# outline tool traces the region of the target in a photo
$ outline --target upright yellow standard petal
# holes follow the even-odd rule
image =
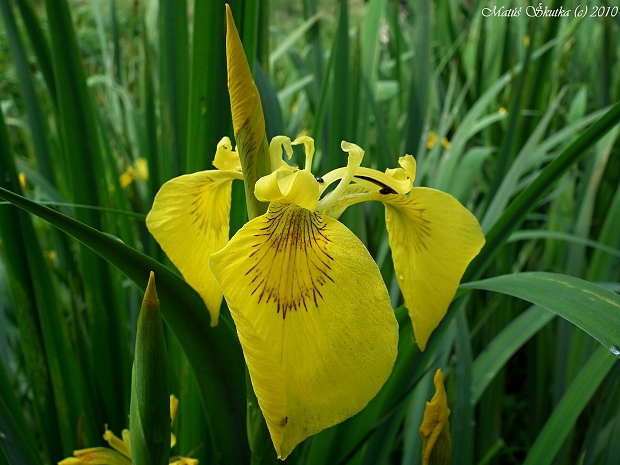
[[[252,76],[239,35],[234,22],[230,8],[226,5],[227,26],[226,43],[228,82],[234,133],[246,184],[246,200],[250,217],[258,216],[266,210],[267,204],[260,205],[254,196],[254,187],[257,180],[271,172],[271,165],[265,131],[265,124],[261,102],[258,90],[253,80]]]
[[[379,390],[391,373],[397,350],[398,328],[384,283],[375,262],[359,239],[342,224],[322,214],[292,205],[271,204],[267,213],[247,223],[221,251],[211,256],[209,264],[225,295],[235,322],[254,389],[279,458],[285,459],[297,444],[306,438],[359,412]]]
[[[221,249],[228,242],[232,179],[242,178],[241,173],[234,171],[204,171],[172,179],[164,184],[156,196],[152,208],[147,217],[146,224],[151,233],[186,280],[202,297],[210,313],[212,327],[217,324],[222,295],[207,265],[208,256]]]
[[[459,284],[461,278],[470,261],[477,255],[485,242],[484,236],[476,218],[453,197],[448,194],[430,188],[413,188],[408,197],[400,195],[385,195],[380,198],[386,206],[386,225],[397,279],[413,324],[416,341],[421,350],[425,349],[429,337],[444,316]]]
[[[254,83],[251,71],[247,62],[243,46],[237,30],[235,24],[230,7],[226,4],[227,26],[226,43],[227,61],[228,83],[231,105],[234,132],[236,136],[248,122],[257,104],[262,112],[261,104],[258,91]],[[262,131],[261,138],[264,137],[264,119],[261,118],[262,122],[256,120],[253,124],[258,125],[262,124]]]
[[[449,465],[451,458],[451,442],[448,419],[450,411],[447,405],[447,398],[443,381],[443,374],[439,368],[434,375],[434,383],[436,391],[431,401],[426,403],[423,421],[419,431],[423,443],[422,458],[422,465]]]

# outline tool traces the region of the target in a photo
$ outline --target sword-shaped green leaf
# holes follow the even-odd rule
[[[153,271],[157,274],[159,291],[164,318],[174,331],[187,355],[201,389],[203,405],[210,430],[211,446],[220,463],[247,463],[250,456],[245,429],[245,384],[241,349],[231,320],[224,315],[220,317],[219,327],[211,328],[207,310],[198,294],[180,277],[159,263],[116,239],[42,205],[37,204],[0,187],[0,197],[44,219],[89,247],[117,267],[140,287],[144,286],[144,276]]]

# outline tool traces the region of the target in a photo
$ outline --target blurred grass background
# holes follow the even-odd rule
[[[397,166],[398,157],[409,152],[418,162],[416,184],[448,191],[475,213],[485,231],[506,230],[485,260],[470,270],[463,281],[529,271],[549,271],[584,279],[617,294],[620,290],[620,166],[617,112],[587,145],[579,136],[620,99],[620,16],[612,2],[602,2],[604,17],[575,16],[579,2],[550,0],[544,6],[572,11],[566,18],[528,18],[523,0],[504,5],[523,9],[519,17],[483,17],[482,9],[500,5],[484,1],[302,0],[229,1],[263,100],[268,136],[310,134],[317,145],[315,176],[346,163],[339,141],[352,141],[366,150],[364,165],[379,169]],[[161,183],[181,174],[209,168],[220,137],[232,135],[224,53],[224,2],[212,0],[0,0],[0,99],[2,106],[0,141],[2,186],[40,203],[53,203],[59,211],[121,240],[124,244],[172,267],[145,229],[144,218]],[[620,456],[620,363],[581,329],[547,311],[505,294],[477,290],[457,300],[424,355],[413,344],[392,266],[381,205],[362,204],[348,209],[341,219],[363,240],[381,268],[401,325],[401,348],[394,377],[361,414],[302,443],[287,461],[294,463],[410,464],[419,462],[421,445],[418,433],[425,401],[431,398],[432,374],[438,365],[448,373],[454,464],[617,464]],[[0,204],[0,355],[4,368],[0,381],[7,427],[32,454],[31,463],[54,463],[81,447],[100,445],[104,423],[117,433],[128,424],[131,354],[142,291],[116,268],[47,223]],[[213,432],[216,422],[197,406],[208,396],[174,331],[167,329],[171,390],[180,400],[177,453],[199,458],[201,464],[221,462]],[[545,171],[551,182],[518,215],[509,213],[517,195],[529,190]],[[257,432],[249,428],[253,463],[273,463],[271,444]],[[245,222],[243,186],[234,186],[231,234]],[[565,166],[549,175],[549,163],[581,147]],[[231,340],[231,359],[242,364],[237,341]]]

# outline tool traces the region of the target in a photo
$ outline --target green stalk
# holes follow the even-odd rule
[[[244,1],[242,23],[242,31],[241,35],[248,64],[252,75],[254,75],[256,54],[257,54],[258,40],[259,12],[259,5],[263,0],[256,0],[254,1]]]
[[[225,0],[195,0],[191,74],[190,79],[187,145],[188,149],[186,171],[190,173],[211,168],[211,162],[216,150],[217,143],[223,136],[232,135],[231,116],[226,77],[225,36]]]
[[[59,118],[57,122],[61,138],[73,202],[86,205],[103,206],[107,205],[108,187],[104,174],[105,168],[99,137],[99,129],[91,94],[87,86],[79,48],[67,0],[46,0],[46,8],[49,24],[53,65],[56,81]],[[80,247],[80,256],[87,312],[88,329],[93,349],[92,358],[96,367],[93,384],[99,391],[92,394],[101,398],[106,418],[98,421],[107,421],[111,429],[120,430],[125,423],[127,401],[124,397],[124,386],[129,385],[130,371],[129,351],[124,342],[127,338],[125,318],[115,297],[112,275],[106,264],[88,249]],[[77,220],[102,230],[100,212],[88,209],[78,209],[76,215]],[[97,350],[104,346],[108,350]]]
[[[349,117],[348,87],[349,73],[349,40],[348,31],[349,25],[348,4],[346,0],[340,0],[338,27],[336,34],[336,41],[332,53],[334,54],[333,75],[331,86],[332,91],[331,100],[331,110],[328,121],[329,133],[329,147],[328,152],[322,155],[322,171],[326,172],[340,165],[338,155],[342,153],[340,146],[342,140],[347,140],[347,132]]]
[[[430,75],[431,45],[431,6],[429,0],[423,0],[417,4],[418,9],[416,17],[416,29],[417,33],[416,42],[417,47],[416,49],[414,69],[411,82],[407,124],[405,132],[406,136],[405,152],[411,154],[416,155],[425,122],[428,99],[428,86]]]
[[[188,86],[190,82],[189,73],[189,63],[187,11],[187,0],[160,0],[159,5],[159,39],[160,55],[159,60],[161,117],[162,141],[162,154],[166,162],[163,173],[163,181],[181,175],[186,167],[187,138]]]
[[[85,439],[94,441],[96,436],[90,407],[86,402],[84,385],[76,364],[73,349],[70,345],[67,327],[60,308],[54,284],[31,220],[27,215],[6,206],[0,206],[0,234],[6,253],[6,264],[15,303],[16,316],[20,329],[27,374],[35,397],[35,416],[42,428],[43,442],[50,460],[55,461],[71,454],[77,447],[75,432],[80,416],[84,415],[82,422],[85,432]],[[3,116],[0,111],[0,173],[3,173],[0,184],[21,193],[12,149]]]
[[[54,103],[57,103],[56,84],[53,70],[51,52],[46,38],[40,23],[30,1],[28,0],[16,0],[16,3],[19,8],[25,28],[27,32],[35,54],[49,92]]]
[[[44,125],[39,102],[36,97],[36,94],[26,57],[25,51],[18,32],[13,13],[9,4],[8,0],[0,0],[0,11],[3,17],[10,49],[14,61],[17,74],[19,78],[20,89],[23,96],[28,116],[28,122],[30,127],[34,149],[34,153],[39,173],[45,177],[50,183],[54,184],[54,179],[49,151],[46,138],[47,132]]]
[[[21,408],[13,390],[13,387],[5,370],[4,364],[0,360],[0,431],[2,431],[0,438],[0,464],[27,465],[25,464],[41,465],[42,463],[35,442],[34,437],[25,419]]]

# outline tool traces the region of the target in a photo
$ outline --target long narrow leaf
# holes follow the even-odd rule
[[[506,241],[511,232],[518,228],[525,216],[536,206],[538,202],[551,188],[554,182],[582,157],[593,144],[616,125],[620,119],[620,102],[618,102],[594,124],[589,128],[573,143],[568,147],[551,163],[547,166],[528,188],[523,191],[510,205],[500,218],[486,234],[486,243],[478,256],[473,260],[465,274],[463,280],[466,281],[478,278],[490,263],[502,244]]]
[[[590,358],[575,380],[571,384],[560,402],[538,436],[523,465],[547,465],[552,463],[557,453],[576,422],[578,417],[614,364],[618,362],[617,358],[603,347],[599,347]]]
[[[26,422],[4,366],[0,360],[0,430],[2,434],[0,437],[0,456],[4,454],[8,464],[15,465],[39,465],[42,463],[37,450],[33,435]]]
[[[472,395],[474,403],[478,402],[485,390],[512,355],[528,340],[550,321],[554,318],[555,314],[534,306],[516,318],[497,335],[486,347],[474,362],[472,368]]]
[[[35,203],[4,189],[0,189],[1,197],[49,222],[89,247],[118,268],[143,289],[146,277],[152,271],[156,273],[158,281],[158,292],[162,305],[162,314],[169,325],[173,328],[189,359],[201,389],[204,410],[209,423],[212,445],[216,457],[223,463],[246,463],[249,455],[244,425],[245,415],[245,400],[243,366],[241,351],[232,323],[229,319],[221,317],[219,327],[210,328],[208,313],[199,295],[177,275],[164,266],[112,237],[48,208]]]
[[[500,276],[484,280],[460,285],[465,289],[480,289],[508,294],[528,301],[553,312],[571,322],[589,334],[610,350],[616,350],[620,343],[620,296],[588,282],[574,277],[559,274],[539,272],[533,272]]]
[[[103,155],[100,143],[98,126],[91,94],[87,86],[79,48],[67,0],[46,0],[46,8],[50,29],[52,57],[58,100],[58,124],[62,142],[72,199],[75,203],[98,206],[107,203],[108,186],[106,182]],[[93,386],[99,392],[91,393],[93,397],[101,396],[105,418],[99,418],[99,422],[107,421],[113,429],[121,430],[126,424],[126,408],[130,399],[124,399],[130,380],[129,349],[121,342],[127,339],[128,332],[114,290],[113,279],[106,264],[89,250],[82,248],[80,255],[87,307],[87,323],[93,348],[107,347],[107,350],[92,350],[95,365]],[[79,209],[75,212],[78,220],[95,228],[101,228],[102,221],[99,212],[88,209]]]

